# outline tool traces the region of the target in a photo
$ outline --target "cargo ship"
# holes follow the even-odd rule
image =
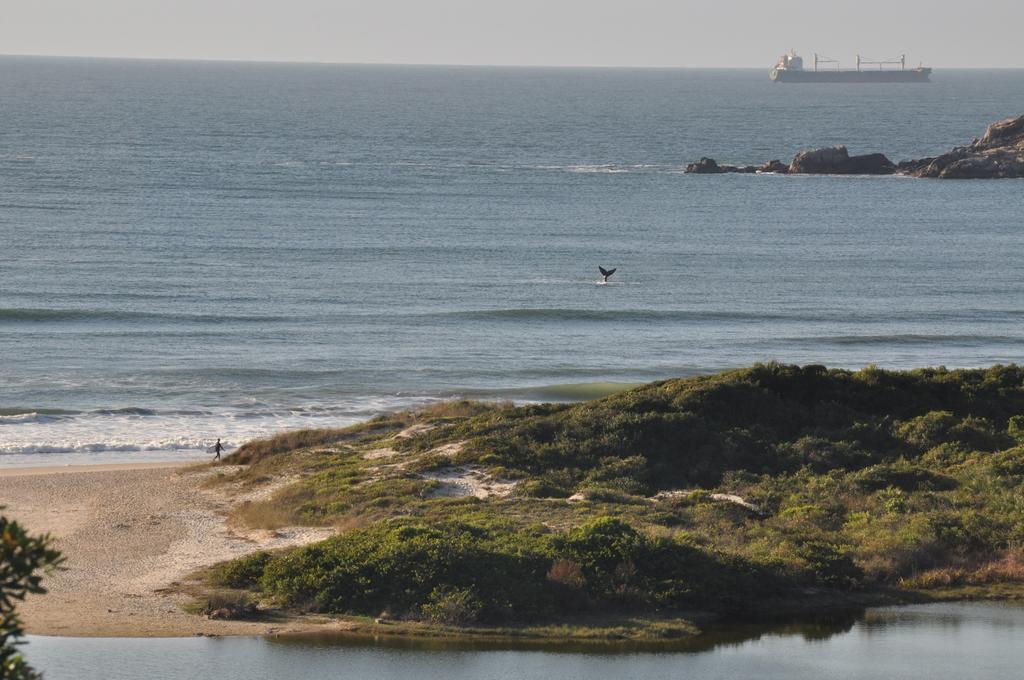
[[[812,69],[805,69],[802,57],[798,56],[794,50],[782,56],[770,72],[770,79],[776,82],[797,83],[919,83],[928,82],[932,69],[927,67],[906,68],[906,58],[903,54],[898,60],[880,61],[866,60],[857,55],[856,69],[839,69],[839,61],[814,54]]]

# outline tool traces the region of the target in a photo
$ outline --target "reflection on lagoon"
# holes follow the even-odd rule
[[[735,623],[706,627],[706,632],[698,636],[659,641],[577,641],[505,639],[499,640],[473,639],[453,640],[434,638],[371,636],[354,636],[350,634],[330,633],[281,636],[266,639],[271,644],[312,648],[363,648],[368,646],[405,651],[432,652],[472,651],[479,652],[510,651],[528,651],[596,655],[616,655],[642,653],[696,653],[710,651],[720,647],[737,646],[769,636],[797,636],[807,641],[822,640],[850,631],[865,615],[864,611],[795,617],[755,623]]]
[[[153,677],[176,679],[214,677],[224,680],[259,678],[338,678],[400,680],[521,679],[596,680],[694,678],[708,680],[752,677],[785,680],[886,678],[896,680],[928,676],[930,680],[1016,677],[1024,663],[1024,606],[1006,603],[948,603],[872,609],[856,614],[824,616],[764,624],[721,625],[694,639],[659,644],[460,641],[308,635],[265,638],[222,638],[118,639],[33,637],[25,652],[48,680]]]

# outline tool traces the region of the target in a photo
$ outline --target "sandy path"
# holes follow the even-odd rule
[[[8,506],[4,513],[23,523],[32,533],[50,532],[67,558],[66,570],[48,575],[43,583],[51,590],[46,596],[32,596],[19,608],[31,634],[86,636],[175,636],[201,634],[256,634],[316,627],[312,622],[276,624],[256,622],[215,621],[183,612],[181,606],[189,597],[166,589],[197,568],[257,550],[306,543],[326,537],[331,530],[300,528],[271,532],[236,532],[225,525],[225,516],[232,506],[250,496],[226,496],[224,489],[202,490],[199,485],[212,471],[204,465],[158,465],[104,466],[0,470],[0,505]]]

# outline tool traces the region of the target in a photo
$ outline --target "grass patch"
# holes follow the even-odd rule
[[[223,459],[225,464],[253,464],[268,458],[306,448],[335,445],[342,442],[358,442],[373,437],[395,432],[408,424],[408,417],[403,414],[396,414],[392,416],[381,417],[345,428],[307,429],[284,432],[269,438],[249,441]]]

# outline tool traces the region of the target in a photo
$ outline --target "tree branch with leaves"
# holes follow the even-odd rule
[[[16,603],[24,600],[28,594],[42,594],[47,591],[41,584],[44,572],[60,566],[64,559],[60,552],[52,548],[52,538],[47,534],[32,536],[18,523],[0,514],[0,680],[31,680],[41,677],[25,661],[17,648],[20,639],[24,634],[24,629],[15,608]]]

